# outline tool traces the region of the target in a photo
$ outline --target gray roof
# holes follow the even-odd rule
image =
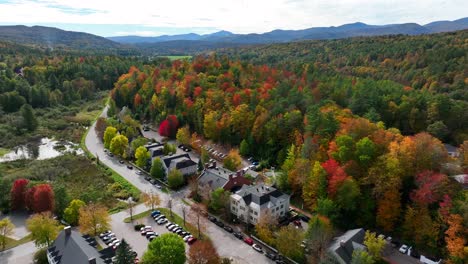
[[[275,188],[266,186],[262,184],[259,185],[251,186],[244,185],[237,193],[239,195],[243,198],[246,204],[249,205],[251,202],[260,205],[260,206],[268,204],[269,202],[276,203],[276,200],[281,199],[288,199],[289,197],[288,195],[283,193]]]
[[[446,148],[447,152],[452,153],[458,152],[458,148],[452,145],[448,144],[444,144],[445,148]]]
[[[333,254],[339,259],[340,263],[350,263],[352,258],[352,254],[354,250],[364,250],[365,246],[362,244],[364,240],[365,233],[364,229],[361,228],[357,229],[349,230],[341,236],[335,238],[332,244],[330,245],[329,250]]]
[[[236,174],[235,173],[224,168],[215,168],[211,169],[205,169],[198,179],[199,183],[206,185],[207,184],[214,190],[218,188],[222,187],[227,183],[229,179],[229,175],[234,174]]]
[[[166,168],[169,168],[172,161],[181,159],[180,160],[176,166],[177,169],[186,168],[194,165],[198,165],[194,161],[193,162],[188,154],[182,154],[180,155],[176,155],[163,158],[163,162],[165,163]],[[181,163],[180,167],[179,164],[179,163]]]
[[[55,257],[56,263],[61,264],[81,264],[88,263],[89,259],[94,258],[96,259],[96,264],[103,264],[105,263],[97,249],[91,246],[86,240],[79,232],[71,230],[70,236],[66,234],[66,231],[62,231],[58,236],[54,242],[48,249],[49,253]]]

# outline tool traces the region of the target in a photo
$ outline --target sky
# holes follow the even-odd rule
[[[468,16],[468,0],[462,0],[128,0],[124,1],[116,0],[0,0],[0,25],[37,25],[57,27],[65,30],[80,31],[107,37],[128,35],[153,36],[192,33],[204,34],[225,30],[240,34],[251,33],[262,33],[277,29],[301,29],[322,26],[337,26],[348,23],[361,22],[376,25],[413,22],[423,24],[440,20],[454,20]]]

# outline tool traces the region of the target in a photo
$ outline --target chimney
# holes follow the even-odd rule
[[[66,236],[70,236],[71,234],[71,226],[66,226],[64,229]]]
[[[88,263],[91,264],[96,264],[96,259],[97,258],[93,257],[89,259],[88,258]]]
[[[343,240],[340,241],[340,246],[343,247],[345,246],[345,241]]]

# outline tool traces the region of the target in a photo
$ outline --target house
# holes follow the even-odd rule
[[[267,186],[263,184],[249,186],[245,185],[237,192],[231,195],[230,200],[231,213],[235,215],[239,220],[252,224],[256,224],[260,218],[267,214],[269,214],[277,219],[283,216],[285,216],[289,209],[290,200],[290,196],[272,187]]]
[[[113,256],[112,252],[108,252],[105,254],[105,250],[100,252],[94,247],[97,245],[95,239],[83,235],[76,231],[72,230],[70,226],[67,226],[58,236],[52,244],[47,250],[47,258],[49,264],[102,264],[106,263],[105,259],[109,259]]]
[[[450,176],[454,179],[462,186],[464,190],[468,189],[468,174],[459,174],[461,175]]]
[[[361,228],[357,229],[349,230],[341,236],[334,238],[332,243],[328,249],[331,254],[335,256],[339,263],[346,264],[351,263],[352,255],[354,250],[366,250],[366,248],[363,244],[365,235],[365,230]]]
[[[157,157],[163,156],[164,154],[163,150],[164,146],[164,144],[160,143],[152,143],[154,144],[145,145],[145,147],[150,153],[150,155],[151,161]]]
[[[197,163],[192,160],[188,154],[182,154],[178,155],[175,155],[164,157],[163,156],[162,160],[166,174],[167,176],[170,170],[176,169],[180,171],[184,176],[189,176],[195,174],[197,171]]]
[[[446,149],[448,154],[453,158],[458,158],[460,154],[458,148],[452,145],[448,144],[444,144],[444,145]]]
[[[234,192],[240,189],[244,185],[250,185],[251,181],[244,177],[244,175],[241,170],[237,172],[233,172],[224,168],[215,167],[211,167],[203,170],[203,171],[197,180],[199,189],[203,189],[206,187],[212,191],[217,189],[222,188],[227,191]]]

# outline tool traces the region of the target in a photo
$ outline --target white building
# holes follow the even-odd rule
[[[277,219],[283,216],[285,216],[289,209],[290,200],[290,196],[272,187],[269,187],[262,184],[253,186],[244,185],[239,191],[231,195],[230,203],[231,205],[231,213],[235,215],[241,221],[250,223],[255,225],[261,217],[265,215],[267,212],[273,217]]]

